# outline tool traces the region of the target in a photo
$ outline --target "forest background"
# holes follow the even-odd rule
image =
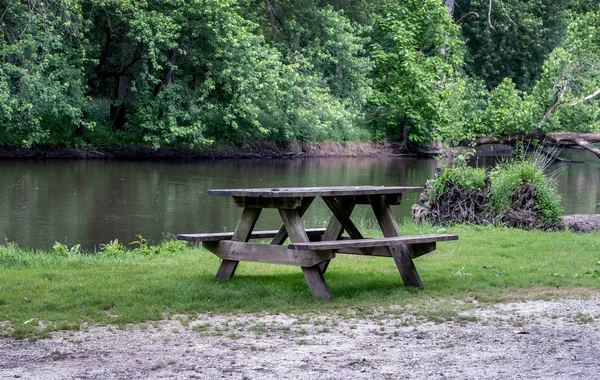
[[[256,140],[279,143],[302,142],[400,141],[402,150],[418,150],[439,141],[447,147],[529,138],[573,142],[600,155],[600,150],[591,144],[600,140],[600,1],[555,0],[328,0],[0,0],[0,148],[66,147],[71,148],[135,147],[201,149],[218,146],[244,146]]]

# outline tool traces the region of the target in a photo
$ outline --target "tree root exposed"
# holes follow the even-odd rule
[[[464,191],[454,184],[450,183],[450,188],[443,196],[436,200],[431,200],[427,194],[431,186],[429,180],[425,187],[425,191],[421,193],[420,200],[424,206],[412,205],[412,217],[415,222],[428,222],[435,225],[440,225],[456,223],[467,223],[477,225],[501,224],[507,227],[519,228],[528,230],[537,229],[548,231],[562,230],[565,226],[561,223],[552,223],[545,220],[536,212],[537,200],[535,193],[535,186],[529,183],[523,183],[519,195],[514,199],[509,211],[500,213],[491,211],[489,194],[487,190]]]

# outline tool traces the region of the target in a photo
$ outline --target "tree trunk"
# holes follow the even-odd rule
[[[555,132],[544,135],[535,134],[519,135],[513,135],[498,137],[495,135],[491,135],[479,138],[474,142],[477,146],[489,144],[504,144],[511,145],[519,141],[532,141],[536,140],[542,143],[566,146],[578,146],[593,153],[600,159],[600,149],[592,144],[600,143],[600,134],[587,134],[567,132]]]
[[[173,68],[177,63],[177,50],[176,48],[169,51],[169,55],[170,65],[168,65],[164,68],[161,82],[154,88],[153,93],[154,97],[158,95],[164,86],[167,86],[175,82],[175,73]]]
[[[445,0],[444,3],[444,8],[445,6],[448,10],[448,14],[452,19],[454,14],[455,0]]]

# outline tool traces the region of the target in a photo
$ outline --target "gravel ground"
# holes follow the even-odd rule
[[[428,322],[390,307],[384,312],[368,313],[358,309],[349,311],[345,316],[325,315],[287,315],[241,314],[228,316],[204,314],[196,317],[176,316],[168,320],[128,326],[88,326],[79,331],[55,332],[51,338],[34,342],[0,339],[0,379],[179,379],[202,378],[263,379],[373,379],[400,378],[441,379],[600,379],[600,297],[586,299],[567,299],[552,301],[536,301],[502,304],[491,307],[476,307],[447,322]]]

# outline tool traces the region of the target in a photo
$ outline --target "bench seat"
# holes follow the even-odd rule
[[[182,240],[192,242],[203,242],[212,241],[231,240],[233,236],[234,232],[224,232],[222,233],[212,233],[190,234],[181,234],[177,235],[177,240]],[[280,230],[267,230],[265,231],[256,231],[251,233],[250,239],[263,239],[274,238]],[[306,232],[309,237],[316,237],[321,236],[325,232],[325,228],[317,228],[313,229],[307,229]]]
[[[295,250],[311,250],[315,251],[326,250],[340,250],[356,248],[369,248],[390,246],[399,245],[417,245],[430,243],[434,243],[440,241],[458,240],[458,235],[446,234],[430,234],[426,235],[420,235],[379,238],[355,239],[349,239],[330,241],[323,241],[292,243],[288,245],[288,249]]]

